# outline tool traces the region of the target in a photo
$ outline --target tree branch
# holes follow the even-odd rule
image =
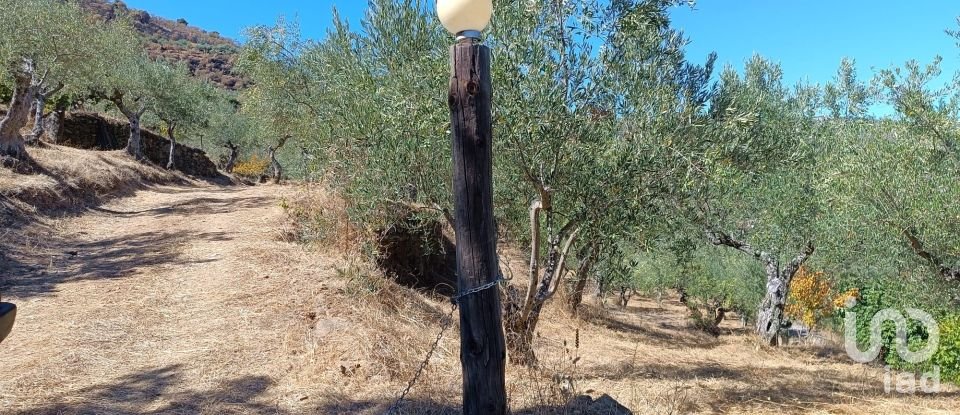
[[[556,291],[556,286],[552,282],[559,280],[565,269],[566,258],[581,229],[582,228],[577,228],[570,233],[567,237],[560,252],[559,258],[553,265],[552,274],[546,275],[546,279],[541,286],[541,291],[538,293],[537,300],[541,302],[545,301],[553,296]]]
[[[792,260],[783,270],[782,275],[787,281],[791,280],[794,275],[815,251],[815,247],[812,241],[809,241],[806,245],[803,251]]]
[[[539,282],[540,235],[540,213],[543,208],[543,202],[539,199],[533,201],[529,209],[530,217],[531,247],[529,269],[528,267],[530,282],[526,293],[521,315],[526,316],[532,307],[536,288]]]
[[[453,216],[449,210],[435,203],[431,205],[421,203],[404,201],[391,200],[387,200],[387,202],[414,210],[421,211],[436,211],[442,213],[449,225],[455,229]]]
[[[935,267],[940,275],[947,281],[955,281],[960,280],[960,268],[951,268],[947,266],[935,255],[927,250],[924,245],[913,231],[909,229],[904,229],[903,233],[908,239],[911,246],[915,253]]]
[[[705,232],[705,234],[709,242],[716,246],[725,246],[733,248],[745,253],[757,259],[762,259],[768,255],[764,252],[755,250],[753,247],[746,243],[735,239],[728,234],[721,231],[709,230]]]

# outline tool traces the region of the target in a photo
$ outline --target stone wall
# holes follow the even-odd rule
[[[57,144],[69,146],[77,148],[95,150],[119,150],[125,148],[129,135],[129,124],[125,121],[102,117],[98,114],[87,112],[70,112],[65,115]],[[216,177],[220,176],[215,164],[207,157],[206,153],[201,150],[183,145],[177,144],[175,150],[175,169],[190,175],[202,177]],[[141,133],[143,144],[143,152],[145,157],[153,163],[163,166],[167,164],[169,153],[169,140],[151,131],[143,129]]]

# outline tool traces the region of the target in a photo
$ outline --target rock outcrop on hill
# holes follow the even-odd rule
[[[60,127],[52,131],[59,131],[57,139],[47,139],[58,144],[82,149],[99,150],[117,150],[125,148],[129,132],[129,124],[123,121],[107,118],[95,113],[85,112],[72,112],[66,114]],[[175,146],[175,169],[190,175],[209,178],[221,176],[215,165],[207,156],[204,151],[180,144]],[[153,163],[160,165],[166,165],[169,153],[169,140],[151,131],[143,129],[142,134],[144,156]]]
[[[124,15],[129,15],[135,29],[143,35],[147,52],[153,59],[161,59],[174,63],[183,62],[189,67],[192,74],[201,79],[206,79],[227,89],[234,90],[243,89],[250,82],[234,72],[234,63],[239,52],[239,45],[234,41],[215,32],[209,32],[193,26],[183,19],[172,20],[150,14],[145,11],[130,8],[121,1],[111,0],[79,0],[80,6],[108,21]]]

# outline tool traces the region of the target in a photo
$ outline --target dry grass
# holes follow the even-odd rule
[[[280,186],[228,187],[157,187],[107,204],[104,210],[57,222],[57,238],[39,246],[36,256],[16,259],[20,264],[0,288],[21,307],[21,319],[0,352],[0,414],[197,414],[383,414],[414,374],[442,325],[452,324],[402,409],[407,414],[458,414],[461,394],[457,316],[448,321],[449,303],[388,281],[358,253],[353,236],[345,236],[343,250],[336,244],[306,247],[277,238],[300,189]],[[725,413],[760,414],[802,413],[865,414],[956,413],[957,389],[931,396],[884,395],[880,369],[853,364],[834,348],[792,347],[780,351],[756,346],[750,335],[727,320],[722,337],[713,338],[688,327],[684,308],[677,303],[634,299],[625,310],[589,304],[582,318],[572,318],[555,303],[548,304],[534,344],[542,364],[536,369],[509,366],[507,382],[511,408],[518,414],[578,413],[565,405],[578,394],[609,395],[639,414]],[[524,257],[507,249],[504,264],[522,276]],[[310,203],[336,203],[336,198],[315,190]],[[330,207],[325,223],[342,224],[343,212]]]
[[[335,192],[331,191],[323,184],[298,185],[296,190],[287,194],[281,202],[287,216],[282,229],[282,239],[305,242],[328,255],[347,257],[353,257],[359,254],[364,240],[372,235],[371,230],[357,229],[351,222],[347,214],[347,202]]]
[[[791,346],[779,350],[759,346],[748,329],[738,327],[735,317],[722,323],[723,336],[716,338],[691,328],[685,307],[675,301],[658,302],[641,298],[634,299],[625,310],[601,307],[594,296],[579,319],[562,312],[557,302],[548,305],[534,342],[542,364],[536,369],[509,366],[507,382],[511,408],[516,413],[576,413],[565,404],[580,393],[595,396],[606,393],[640,414],[726,413],[826,413],[853,414],[952,413],[959,410],[956,389],[944,385],[945,393],[931,396],[884,394],[882,369],[852,363],[837,344],[818,346]],[[389,282],[366,262],[355,258],[344,260],[328,291],[315,305],[317,321],[308,324],[303,353],[316,359],[300,371],[310,386],[303,390],[323,390],[323,406],[312,408],[325,413],[383,413],[406,384],[429,349],[438,330],[444,325],[449,307],[443,302]],[[454,320],[424,375],[411,392],[408,413],[457,413],[461,401],[457,325]],[[330,196],[302,192],[298,203],[325,207],[325,220],[343,224],[342,212],[316,200],[329,200]],[[505,263],[513,274],[523,275],[525,260],[518,250],[505,249]]]
[[[120,151],[98,152],[45,144],[42,148],[28,148],[30,156],[38,167],[33,174],[21,174],[5,168],[0,168],[0,192],[2,196],[0,212],[10,216],[14,211],[22,214],[41,213],[61,213],[103,201],[108,198],[129,195],[134,191],[148,184],[188,182],[183,176],[152,165],[137,162]]]

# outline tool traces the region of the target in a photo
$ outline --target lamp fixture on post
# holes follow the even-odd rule
[[[448,31],[456,36],[458,41],[469,40],[480,41],[481,33],[489,24],[493,10],[492,0],[437,0],[437,14],[442,24]]]
[[[437,0],[437,14],[444,27],[458,39],[451,49],[451,74],[448,100],[451,118],[453,169],[454,220],[456,231],[458,294],[455,298],[460,311],[460,357],[463,374],[463,413],[469,415],[505,415],[507,411],[505,387],[505,370],[506,350],[502,322],[499,283],[501,279],[496,248],[497,238],[493,212],[492,93],[490,48],[480,42],[482,32],[490,22],[493,10],[492,0]]]

